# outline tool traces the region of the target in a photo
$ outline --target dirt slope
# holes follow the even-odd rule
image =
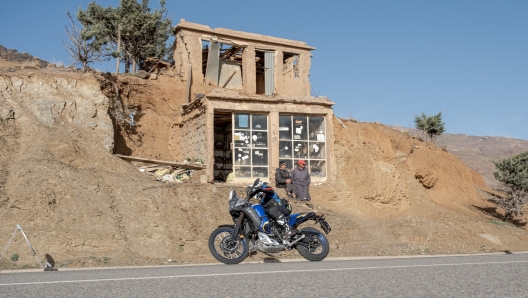
[[[214,262],[207,249],[207,236],[218,224],[229,223],[226,200],[231,185],[190,183],[178,184],[162,184],[139,172],[130,164],[110,154],[114,137],[116,150],[143,156],[177,160],[186,153],[178,152],[175,123],[182,84],[166,77],[157,82],[142,83],[127,77],[129,87],[125,103],[138,109],[137,126],[128,132],[113,124],[107,112],[110,100],[100,91],[101,78],[96,79],[93,74],[64,73],[42,70],[32,74],[21,72],[0,75],[0,111],[14,110],[14,119],[6,113],[0,113],[0,213],[0,246],[5,246],[17,222],[21,224],[40,258],[49,252],[61,266],[102,266],[208,262]],[[346,129],[335,123],[338,180],[332,183],[312,186],[311,191],[316,208],[325,214],[333,228],[329,236],[332,256],[359,255],[390,255],[436,253],[465,253],[506,250],[519,251],[528,249],[528,234],[525,229],[510,225],[499,225],[491,221],[493,208],[478,197],[474,187],[484,185],[482,178],[453,155],[436,147],[429,147],[408,135],[382,125],[345,121]],[[21,268],[35,263],[19,234],[0,263],[0,268]],[[21,255],[16,264],[8,259],[14,253]],[[292,251],[283,257],[299,257]],[[307,207],[293,206],[298,211],[304,211]]]

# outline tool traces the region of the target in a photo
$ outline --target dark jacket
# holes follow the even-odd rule
[[[277,167],[275,175],[276,185],[277,188],[285,188],[286,186],[286,179],[291,179],[291,176],[288,170],[287,169],[283,170]]]

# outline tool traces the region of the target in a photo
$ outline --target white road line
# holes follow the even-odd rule
[[[506,262],[493,262],[471,263],[436,264],[420,265],[383,266],[365,267],[336,268],[332,269],[313,269],[293,270],[271,271],[241,272],[228,273],[206,274],[185,275],[163,276],[142,277],[128,278],[99,279],[77,280],[56,281],[36,282],[10,283],[4,284],[0,284],[0,286],[32,285],[54,284],[77,283],[97,282],[118,281],[150,280],[159,279],[191,278],[204,277],[230,276],[258,274],[273,274],[296,273],[302,273],[307,272],[311,273],[322,272],[350,271],[359,270],[393,269],[406,268],[444,267],[447,266],[465,266],[486,265],[509,264],[513,264],[528,263],[528,261],[510,261]]]

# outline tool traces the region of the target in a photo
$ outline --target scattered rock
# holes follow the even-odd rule
[[[426,169],[422,169],[418,171],[417,171],[415,175],[415,178],[419,180],[419,181],[425,188],[429,189],[433,187],[435,187],[434,186],[438,180],[438,179],[435,175],[435,174]]]

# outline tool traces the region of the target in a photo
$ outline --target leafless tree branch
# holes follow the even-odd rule
[[[101,52],[95,50],[94,46],[92,45],[90,41],[84,39],[81,35],[83,29],[78,27],[72,17],[69,11],[66,12],[71,22],[69,25],[64,27],[67,37],[67,41],[63,40],[62,41],[68,54],[74,62],[74,64],[78,64],[82,66],[83,71],[85,71],[89,68],[88,64],[100,61],[103,56]]]

